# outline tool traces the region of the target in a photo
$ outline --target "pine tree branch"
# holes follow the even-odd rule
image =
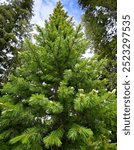
[[[35,52],[34,48],[32,48],[30,42],[28,40],[28,44],[30,49],[34,55],[34,57],[39,67],[45,76],[46,71],[45,73],[45,71],[41,64],[40,59],[38,53]]]
[[[66,64],[66,63],[69,59],[71,52],[77,38],[79,32],[81,28],[81,25],[79,25],[73,40],[71,45],[70,47],[68,42],[68,46],[69,50],[68,55],[64,63]]]

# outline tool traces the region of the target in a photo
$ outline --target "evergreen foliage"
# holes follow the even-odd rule
[[[33,0],[11,0],[7,2],[9,3],[1,3],[0,8],[0,85],[1,87],[3,83],[7,81],[7,77],[14,68],[16,67],[17,63],[17,55],[18,49],[22,48],[23,38],[28,35],[28,33],[30,30],[30,21],[32,14],[32,10]]]
[[[108,78],[109,80],[107,87],[110,89],[108,90],[112,90],[116,88],[116,79],[117,65],[116,61],[117,47],[117,29],[116,25],[117,21],[117,0],[105,0],[107,1],[101,0],[78,0],[79,3],[85,11],[85,13],[83,17],[83,22],[85,26],[86,29],[86,33],[91,42],[91,47],[94,53],[96,53],[99,55],[99,59],[103,58],[107,58],[109,60],[106,67],[107,72],[102,76]]]
[[[44,149],[53,150],[86,150],[90,149],[95,150],[102,150],[115,149],[115,144],[110,142],[114,134],[110,133],[116,125],[116,100],[115,91],[109,92],[106,90],[107,79],[100,79],[107,63],[107,59],[102,59],[98,62],[98,55],[96,55],[92,58],[84,58],[82,57],[88,47],[89,43],[85,36],[81,30],[81,26],[75,27],[72,21],[64,10],[62,5],[59,1],[52,15],[50,15],[49,21],[45,21],[45,27],[41,28],[37,25],[38,35],[35,35],[36,42],[34,45],[30,40],[26,39],[23,50],[18,54],[21,61],[20,66],[16,68],[14,75],[10,75],[9,80],[4,86],[2,90],[3,95],[0,100],[0,107],[1,111],[0,122],[0,141],[1,149],[20,150],[46,150]]]

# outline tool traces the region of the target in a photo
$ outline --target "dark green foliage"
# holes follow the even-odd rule
[[[116,71],[117,65],[116,67],[117,41],[117,30],[116,26],[117,20],[117,0],[105,0],[107,1],[101,0],[78,0],[79,3],[85,11],[85,13],[83,17],[83,21],[86,28],[86,33],[89,38],[90,39],[92,44],[92,48],[94,52],[95,53],[99,54],[99,59],[103,58],[107,58],[109,61],[106,68],[107,72],[105,73],[104,78],[106,77],[109,78],[109,82],[107,87],[111,90],[115,88],[116,88]]]
[[[17,64],[17,55],[18,49],[20,49],[22,45],[23,41],[23,38],[27,35],[30,30],[30,21],[32,14],[32,10],[33,0],[12,0],[7,3],[4,3],[0,5],[0,87],[7,79],[7,77]]]
[[[14,74],[9,77],[9,82],[5,84],[2,90],[3,96],[0,100],[1,117],[0,118],[0,141],[3,149],[6,147],[11,150],[42,150],[46,149],[51,150],[86,150],[90,149],[95,150],[110,150],[111,145],[115,145],[110,142],[113,134],[109,132],[115,127],[116,111],[116,100],[115,91],[109,92],[106,90],[107,79],[100,79],[102,72],[107,64],[107,60],[103,58],[100,62],[97,55],[92,58],[87,59],[82,57],[88,47],[89,43],[85,37],[81,30],[81,26],[77,27],[73,26],[72,19],[64,12],[62,4],[58,3],[56,8],[54,9],[54,13],[50,16],[49,21],[45,21],[45,27],[41,28],[37,25],[38,35],[35,35],[36,43],[34,44],[30,41],[26,39],[23,50],[18,54],[21,61],[20,66],[16,70]]]

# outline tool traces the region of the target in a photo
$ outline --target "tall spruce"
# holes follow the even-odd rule
[[[108,150],[111,146],[114,150],[115,146],[114,143],[110,143],[112,133],[110,133],[111,129],[115,127],[114,121],[116,113],[115,91],[109,92],[107,91],[106,86],[107,80],[105,79],[100,80],[101,74],[107,63],[107,59],[97,60],[97,55],[92,58],[84,58],[83,55],[88,47],[89,43],[81,30],[81,26],[75,27],[72,21],[64,10],[62,5],[59,1],[48,21],[45,21],[45,27],[41,28],[37,26],[38,33],[35,37],[36,43],[26,40],[23,50],[18,54],[21,61],[20,67],[16,68],[14,75],[10,75],[9,82],[5,84],[2,90],[3,96],[0,101],[1,112],[0,123],[0,144],[3,149],[18,150],[46,150],[44,149],[53,150],[86,150],[90,149],[95,150],[101,150],[99,149]]]
[[[30,30],[30,20],[32,16],[32,10],[33,0],[10,0],[10,1],[3,3],[0,4],[0,85],[1,87],[3,83],[7,81],[7,77],[10,73],[15,67],[17,62],[17,55],[18,49],[22,48],[23,38],[28,35],[28,33]]]
[[[116,64],[117,44],[117,29],[116,25],[117,21],[117,0],[105,0],[107,1],[101,0],[78,0],[79,4],[81,5],[85,12],[85,13],[83,16],[83,22],[86,28],[86,33],[92,44],[92,48],[93,52],[98,54],[99,55],[99,59],[103,58],[107,58],[109,60],[108,64],[106,68],[107,71],[105,72],[103,76],[108,78],[109,80],[108,86],[107,87],[111,90],[115,88],[116,88],[116,82],[117,78],[116,76],[117,68]]]

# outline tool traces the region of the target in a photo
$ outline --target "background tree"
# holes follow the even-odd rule
[[[106,68],[106,72],[104,73],[103,77],[107,77],[109,80],[109,82],[107,88],[109,88],[111,90],[115,88],[116,88],[116,73],[117,65],[116,67],[117,41],[117,29],[116,25],[117,21],[117,0],[105,0],[107,1],[101,0],[78,0],[78,1],[80,5],[84,9],[85,13],[83,17],[83,22],[85,26],[86,30],[86,33],[91,42],[93,52],[99,54],[99,59],[103,58],[107,58],[109,60]]]
[[[75,27],[71,19],[63,9],[63,5],[59,2],[54,10],[54,14],[50,15],[49,21],[45,21],[45,27],[41,28],[37,26],[38,33],[35,37],[36,43],[34,44],[27,40],[23,49],[20,53],[19,57],[21,60],[20,67],[16,68],[15,74],[10,76],[9,82],[5,84],[2,90],[3,96],[0,101],[0,105],[2,110],[0,120],[0,144],[2,149],[21,150],[29,150],[33,149],[40,150],[46,149],[50,150],[82,150],[93,149],[102,150],[115,149],[115,145],[110,142],[111,136],[110,132],[115,125],[114,118],[115,120],[116,112],[115,91],[109,92],[106,90],[107,79],[99,79],[105,66],[107,63],[107,59],[102,59],[101,61],[97,61],[97,55],[92,58],[87,59],[82,57],[88,47],[89,43],[82,32],[80,26]]]
[[[12,70],[14,69],[17,62],[17,55],[18,49],[22,48],[23,38],[28,35],[28,33],[30,30],[30,20],[32,16],[32,12],[33,0],[10,0],[10,1],[3,3],[0,4],[0,86],[2,86],[2,83],[6,81],[7,79],[7,77],[11,71]]]

